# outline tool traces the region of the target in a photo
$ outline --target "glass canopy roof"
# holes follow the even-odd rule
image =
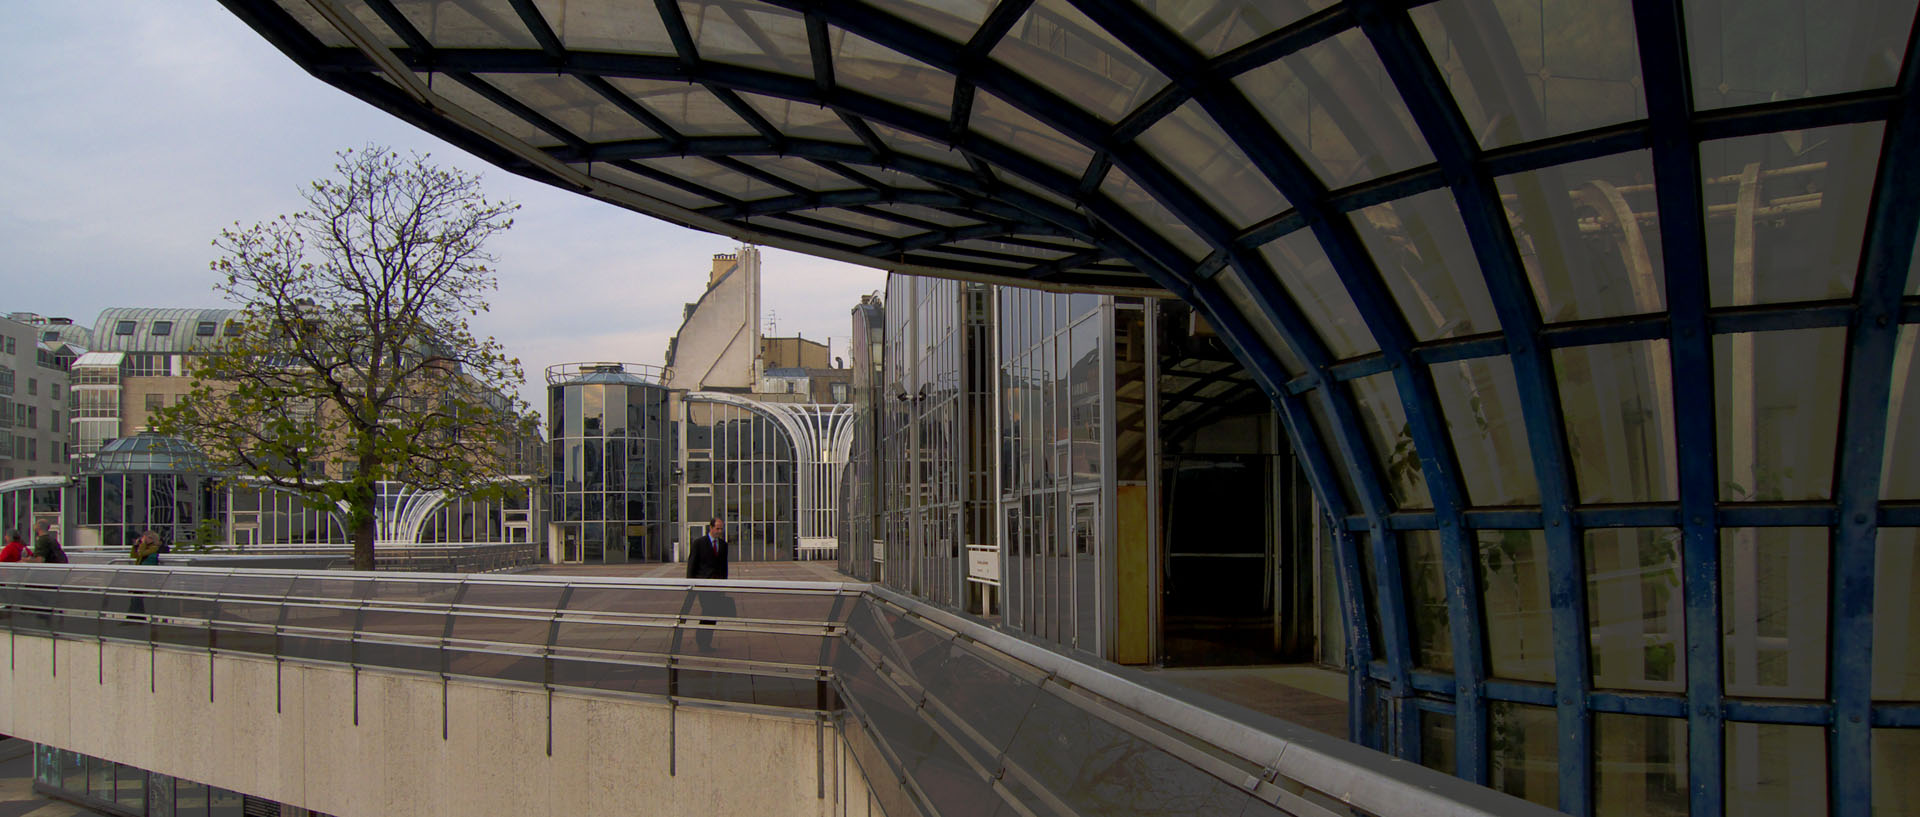
[[[1909,274],[1920,216],[1920,151],[1913,0],[1436,0],[950,0],[222,0],[230,9],[314,75],[515,172],[696,228],[894,270],[1050,288],[1177,295],[1204,310],[1273,402],[1334,526],[1356,681],[1357,735],[1407,758],[1448,746],[1456,773],[1580,814],[1726,810],[1795,799],[1742,786],[1762,744],[1828,726],[1814,802],[1838,815],[1920,798],[1914,782],[1882,765],[1919,744],[1920,685],[1920,378],[1914,378],[1920,278]],[[1764,609],[1787,575],[1817,576],[1791,635]],[[1660,744],[1678,791],[1650,799],[1653,755],[1608,755]],[[1552,648],[1516,657],[1513,644],[1535,629]],[[1768,678],[1760,666],[1809,667],[1814,679]],[[1551,768],[1513,773],[1503,750]]]

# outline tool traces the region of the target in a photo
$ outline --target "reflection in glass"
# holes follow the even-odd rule
[[[1633,16],[1629,0],[1585,0],[1581,2],[1546,2],[1542,0],[1497,4],[1467,0],[1448,0],[1410,10],[1414,21],[1469,125],[1483,147],[1492,148],[1635,120],[1646,116]]]
[[[1551,708],[1490,699],[1488,705],[1491,751],[1489,761],[1489,787],[1552,808],[1558,808],[1559,789],[1557,715]]]
[[[1643,815],[1684,817],[1688,812],[1686,719],[1607,713],[1594,714],[1594,727],[1597,746],[1595,762],[1596,814],[1602,817],[1625,817]]]
[[[1665,308],[1663,257],[1650,153],[1637,151],[1500,177],[1496,182],[1542,318],[1548,322],[1605,318],[1659,312]]]
[[[1872,696],[1877,700],[1920,701],[1920,528],[1881,528],[1878,534],[1874,579]]]
[[[1234,78],[1235,83],[1327,187],[1336,189],[1425,164],[1433,157],[1365,34],[1354,28]]]
[[[1403,570],[1407,587],[1408,613],[1414,640],[1414,660],[1417,667],[1450,673],[1454,667],[1445,577],[1443,571],[1440,536],[1436,530],[1405,531],[1401,535],[1405,549]]]
[[[1721,534],[1721,601],[1723,628],[1724,682],[1728,694],[1783,698],[1824,698],[1826,689],[1828,553],[1829,528],[1723,528]]]
[[[1827,747],[1823,728],[1816,726],[1730,722],[1725,725],[1725,779],[1726,813],[1762,817],[1796,817],[1827,814]]]
[[[1677,498],[1671,369],[1667,340],[1658,340],[1557,349],[1553,353],[1563,415],[1581,503],[1671,501]]]
[[[1915,7],[1913,0],[1777,0],[1765,3],[1707,0],[1687,4],[1684,15],[1695,108],[1702,110],[1885,87],[1893,85],[1904,56]]]
[[[1911,456],[1911,452],[1920,451],[1920,375],[1915,365],[1916,346],[1920,344],[1920,326],[1908,325],[1900,328],[1896,345],[1893,369],[1890,373],[1889,406],[1883,453],[1880,499],[1920,499],[1920,457]],[[1914,276],[1914,285],[1920,285],[1920,276]]]
[[[1403,508],[1432,508],[1419,451],[1415,447],[1398,390],[1391,374],[1383,373],[1351,381],[1364,424],[1371,439],[1373,454],[1397,505]]]
[[[1439,190],[1363,209],[1350,217],[1417,340],[1424,341],[1496,331],[1500,328],[1456,204],[1448,191]]]
[[[1454,774],[1456,768],[1455,745],[1455,716],[1440,712],[1422,710],[1419,717],[1420,739],[1420,761],[1422,765],[1447,774]]]
[[[1915,817],[1920,814],[1920,775],[1913,774],[1912,759],[1920,756],[1920,729],[1904,728],[1877,728],[1872,730],[1871,752],[1873,767],[1872,814],[1878,817]]]
[[[993,48],[992,57],[1028,77],[1041,78],[1055,93],[1110,123],[1116,122],[1167,84],[1167,78],[1065,0],[1038,0]]]
[[[1285,199],[1261,173],[1248,171],[1252,164],[1247,156],[1196,102],[1189,102],[1142,133],[1137,142],[1221,211],[1233,227],[1243,228],[1276,214],[1287,207]]]
[[[1852,293],[1882,139],[1883,123],[1874,122],[1701,142],[1700,153],[1706,210],[1711,302],[1716,307],[1846,298]]]
[[[1685,681],[1683,600],[1679,556],[1680,531],[1669,528],[1588,529],[1585,540],[1592,674],[1596,688],[1681,691]]]
[[[1541,500],[1511,362],[1502,357],[1487,357],[1452,363],[1433,364],[1432,375],[1470,504],[1477,506],[1535,505]]]
[[[1539,530],[1482,530],[1477,532],[1478,564],[1487,630],[1486,641],[1491,673],[1495,677],[1542,682],[1554,681],[1553,639],[1548,581],[1549,573],[1544,532]]]
[[[1714,345],[1720,499],[1734,501],[1812,500],[1829,498],[1832,487],[1847,332],[1843,327],[1774,332],[1715,335]]]
[[[1336,358],[1348,358],[1377,351],[1379,347],[1362,320],[1340,277],[1311,231],[1302,229],[1262,246],[1261,253],[1272,266],[1288,294],[1294,299],[1317,331],[1322,341]]]

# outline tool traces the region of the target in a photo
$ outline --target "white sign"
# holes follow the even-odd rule
[[[997,586],[1000,582],[1001,571],[998,547],[993,545],[968,545],[968,580]]]

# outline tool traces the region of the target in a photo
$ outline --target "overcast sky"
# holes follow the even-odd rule
[[[29,311],[90,324],[102,308],[118,306],[227,306],[212,290],[213,236],[236,221],[246,225],[300,209],[300,185],[331,171],[337,149],[377,144],[429,153],[439,162],[481,174],[487,195],[522,203],[514,229],[493,243],[502,285],[476,328],[499,339],[524,364],[531,383],[522,396],[543,409],[542,371],[552,363],[587,360],[621,360],[658,365],[686,304],[701,295],[713,253],[731,250],[732,239],[681,228],[503,172],[311,77],[213,0],[83,0],[72,2],[10,4],[0,38],[0,287],[0,312]],[[837,356],[849,333],[849,311],[860,295],[884,287],[882,272],[770,248],[763,251],[763,309],[777,314],[777,333],[831,339]]]

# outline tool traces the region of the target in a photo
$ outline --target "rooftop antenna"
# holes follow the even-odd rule
[[[777,310],[769,309],[767,315],[764,334],[769,337],[777,337]]]

